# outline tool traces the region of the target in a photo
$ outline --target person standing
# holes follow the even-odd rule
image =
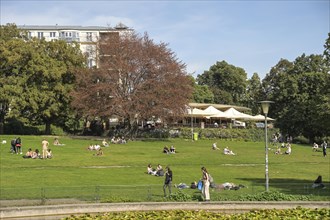
[[[166,191],[166,187],[168,187],[169,192],[169,196],[171,196],[171,186],[173,178],[172,170],[171,170],[169,166],[167,166],[165,170],[165,179],[163,187],[164,195],[165,198],[167,196]]]
[[[209,186],[210,186],[209,175],[207,169],[204,167],[201,168],[202,172],[202,179],[203,183],[202,194],[205,201],[210,201]]]
[[[323,156],[326,157],[327,153],[326,151],[327,147],[327,143],[324,139],[324,143],[323,141],[322,146]]]
[[[47,159],[47,155],[49,143],[46,139],[43,139],[42,144],[42,157],[43,159]]]

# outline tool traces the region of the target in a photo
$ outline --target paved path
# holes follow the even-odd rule
[[[154,202],[132,203],[104,203],[82,204],[42,205],[44,206],[21,206],[0,208],[0,219],[14,219],[19,220],[24,219],[43,220],[60,219],[73,214],[77,215],[87,213],[98,213],[120,211],[139,211],[162,210],[172,210],[176,209],[185,210],[208,210],[217,211],[225,213],[237,213],[246,212],[251,210],[264,209],[282,209],[297,208],[298,206],[302,207],[315,209],[316,208],[330,208],[330,201],[313,202],[315,201],[291,202],[240,202],[234,201],[232,202],[228,201],[220,202]]]

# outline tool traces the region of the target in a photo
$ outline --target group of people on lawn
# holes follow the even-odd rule
[[[157,176],[164,176],[164,174],[165,174],[163,169],[161,165],[159,163],[156,168],[155,170],[150,163],[149,163],[147,167],[147,174]]]
[[[165,146],[163,149],[163,153],[170,154],[175,154],[176,152],[176,150],[174,146],[172,144],[169,149],[168,146]]]
[[[325,139],[321,145],[322,150],[324,158],[325,156],[326,158],[327,152],[327,141],[326,143]],[[319,146],[318,144],[314,142],[313,146],[312,147],[312,151],[315,152],[319,151]]]
[[[35,159],[49,159],[53,158],[52,150],[49,147],[49,142],[45,139],[43,139],[41,143],[42,147],[42,152],[40,153],[38,149],[35,149],[33,152],[32,148],[29,148],[25,155],[23,155],[23,158],[28,159],[28,158]]]
[[[223,150],[223,154],[226,155],[236,155],[234,152],[227,147],[226,146]],[[221,149],[217,147],[217,143],[216,142],[212,144],[212,150],[219,150]]]
[[[188,188],[201,190],[204,201],[210,201],[210,194],[209,189],[212,188],[222,189],[233,190],[237,190],[241,188],[242,188],[246,187],[242,185],[237,185],[233,183],[229,183],[227,182],[223,184],[216,185],[214,182],[213,178],[209,173],[205,167],[200,168],[202,172],[202,176],[198,184],[195,182],[191,182],[191,186],[187,186],[185,183],[181,183],[177,185],[173,185],[177,188],[182,189]],[[147,168],[147,172],[149,175],[160,176],[165,176],[164,183],[163,187],[164,197],[167,197],[167,190],[165,189],[168,189],[168,195],[171,196],[171,192],[173,177],[173,173],[169,166],[166,167],[165,172],[164,172],[162,167],[159,163],[156,169],[153,169],[151,164],[148,164]]]

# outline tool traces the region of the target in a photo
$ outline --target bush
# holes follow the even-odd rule
[[[309,144],[310,140],[303,136],[297,136],[299,137],[295,137],[293,140],[293,143],[300,144]]]
[[[25,135],[39,135],[41,134],[40,130],[36,127],[32,126],[27,126],[21,121],[15,118],[8,118],[4,126],[4,130],[6,134],[10,134]]]
[[[184,193],[182,190],[178,190],[178,191],[172,194],[170,198],[172,200],[181,202],[188,201],[189,201],[193,198],[188,194]]]
[[[207,128],[203,129],[199,128],[194,128],[193,132],[195,133],[199,133],[199,138],[202,139],[218,139],[248,141],[264,141],[264,130],[262,129],[253,128],[249,129],[241,129],[233,128],[235,129],[226,128],[228,129],[211,128]],[[171,133],[176,135],[174,136],[186,139],[192,139],[191,128],[185,127],[184,128],[176,129],[172,129]],[[279,132],[278,131],[278,129],[269,129],[269,135],[268,133],[269,140],[273,133]]]

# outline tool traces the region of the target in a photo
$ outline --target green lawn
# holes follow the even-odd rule
[[[76,198],[86,200],[109,201],[163,201],[162,185],[165,178],[146,175],[147,164],[151,163],[155,168],[159,162],[164,167],[168,165],[173,169],[174,183],[185,183],[189,185],[194,181],[198,181],[201,176],[200,166],[205,166],[212,175],[216,183],[232,182],[238,184],[242,184],[248,187],[235,191],[223,191],[211,190],[211,197],[215,200],[234,200],[241,194],[252,194],[264,191],[265,187],[265,161],[264,142],[245,142],[218,140],[202,140],[196,141],[177,139],[172,139],[165,141],[135,141],[124,144],[111,145],[107,148],[103,148],[105,155],[98,157],[92,155],[96,152],[85,150],[90,143],[101,143],[101,140],[94,139],[81,139],[65,137],[60,137],[60,141],[66,146],[52,146],[54,137],[46,137],[54,154],[54,158],[45,160],[37,159],[24,159],[19,155],[9,153],[10,141],[14,136],[0,136],[0,140],[6,140],[8,144],[0,144],[0,151],[1,155],[0,162],[1,173],[0,186],[0,198],[5,199]],[[321,152],[312,152],[312,146],[292,145],[292,155],[275,155],[273,149],[269,153],[269,164],[270,190],[296,195],[306,195],[313,194],[313,199],[330,200],[330,156],[324,158]],[[21,136],[23,144],[23,154],[29,148],[41,150],[42,136]],[[311,185],[318,175],[322,175],[327,188],[320,190],[312,190]],[[211,145],[215,141],[222,150],[226,145],[235,152],[236,156],[223,155],[221,151],[211,150]],[[173,144],[179,153],[167,155],[162,153],[163,146]],[[199,190],[184,189],[185,194],[199,195]],[[178,190],[173,188],[174,193]]]

